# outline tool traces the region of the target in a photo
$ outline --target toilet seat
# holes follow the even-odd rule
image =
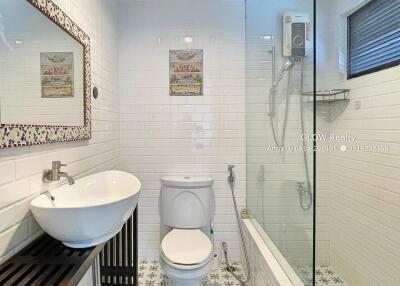
[[[174,229],[167,234],[165,236],[161,243],[161,253],[165,259],[173,265],[185,267],[195,266],[199,267],[209,261],[212,255],[212,244],[208,236],[198,229]]]

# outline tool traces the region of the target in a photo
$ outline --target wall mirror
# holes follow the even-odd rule
[[[50,0],[0,0],[0,7],[0,148],[90,139],[91,132],[90,125],[90,40],[87,34],[54,3]]]

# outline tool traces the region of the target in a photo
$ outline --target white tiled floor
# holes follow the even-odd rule
[[[165,286],[169,285],[168,280],[162,270],[158,262],[159,261],[141,261],[139,264],[139,270],[138,274],[139,286]],[[203,280],[203,286],[240,286],[240,284],[226,269],[226,264],[221,263],[217,270],[210,272],[207,278]],[[241,275],[243,275],[243,269],[239,263],[232,263],[232,266],[236,267]]]

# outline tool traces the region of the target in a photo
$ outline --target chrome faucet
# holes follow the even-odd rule
[[[66,165],[61,163],[61,161],[53,161],[52,164],[52,169],[46,169],[43,174],[43,182],[48,183],[50,183],[55,181],[59,181],[61,177],[65,177],[68,181],[69,185],[73,185],[75,182],[72,176],[65,172],[61,172],[61,167],[66,166],[68,165]]]

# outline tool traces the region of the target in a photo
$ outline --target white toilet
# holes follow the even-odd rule
[[[200,286],[202,280],[214,267],[217,263],[218,257],[213,248],[213,235],[211,229],[212,222],[215,211],[215,199],[212,187],[213,179],[209,177],[190,177],[168,176],[162,178],[162,188],[160,196],[161,234],[160,261],[161,267],[172,282],[174,286]]]

